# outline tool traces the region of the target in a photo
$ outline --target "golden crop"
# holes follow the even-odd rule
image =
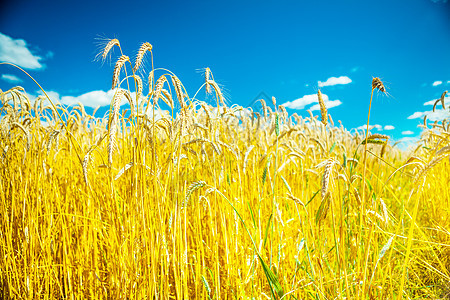
[[[138,72],[145,55],[152,55],[152,45],[144,42],[133,65],[128,56],[120,56],[115,65],[112,85],[116,92],[107,115],[103,118],[87,114],[82,104],[67,108],[43,95],[32,104],[20,86],[1,93],[0,184],[0,298],[8,299],[253,299],[408,299],[449,297],[450,289],[449,127],[444,121],[429,128],[425,122],[422,138],[414,151],[401,151],[391,144],[387,136],[371,135],[369,131],[352,134],[342,126],[335,127],[322,102],[321,122],[316,115],[305,118],[287,113],[283,106],[269,106],[261,99],[262,109],[259,113],[236,105],[227,108],[224,97],[209,68],[205,69],[205,91],[216,95],[216,104],[212,106],[189,95],[178,77],[165,69],[153,69],[144,80]],[[112,47],[120,47],[119,40],[111,40],[100,55],[105,58]],[[374,78],[371,91],[386,91],[380,79]],[[120,109],[123,98],[129,105],[129,109]],[[168,111],[160,108],[160,99],[169,107]]]

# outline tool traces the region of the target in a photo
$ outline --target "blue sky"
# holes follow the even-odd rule
[[[108,103],[113,65],[93,60],[99,51],[99,37],[118,38],[125,53],[133,58],[142,42],[152,43],[155,67],[167,68],[177,74],[192,97],[203,82],[201,68],[210,67],[216,81],[222,85],[230,104],[248,105],[262,92],[270,97],[276,96],[278,104],[285,104],[289,112],[309,116],[306,110],[317,108],[315,95],[320,87],[328,102],[329,111],[335,122],[340,119],[347,129],[356,128],[366,123],[372,77],[381,77],[391,96],[376,95],[372,107],[371,124],[378,125],[374,130],[407,141],[420,135],[420,124],[425,113],[432,122],[449,116],[449,110],[430,114],[433,105],[426,105],[450,88],[450,2],[442,0],[372,1],[234,1],[145,1],[129,3],[114,1],[33,1],[18,0],[0,4],[0,61],[11,61],[23,66],[55,98],[67,103],[81,100],[87,107]],[[37,86],[23,74],[7,66],[0,66],[0,89],[5,90],[19,84],[31,95],[37,95]],[[450,104],[448,95],[445,101]]]

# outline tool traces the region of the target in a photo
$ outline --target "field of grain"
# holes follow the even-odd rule
[[[142,60],[153,61],[152,46],[144,42],[133,62],[126,54],[116,58],[111,87],[116,91],[106,116],[87,115],[82,104],[70,107],[52,101],[45,94],[32,103],[20,86],[1,92],[0,185],[0,299],[441,299],[450,297],[450,197],[449,182],[450,130],[446,121],[429,124],[424,120],[422,138],[412,150],[402,151],[386,136],[365,131],[351,133],[341,125],[334,124],[322,102],[320,116],[289,115],[283,106],[261,100],[262,110],[256,111],[235,105],[228,107],[221,90],[209,68],[205,68],[205,82],[196,95],[189,95],[178,77],[166,69],[152,69],[144,78],[139,71]],[[374,93],[386,93],[383,83],[375,77],[367,86],[368,114]],[[105,59],[112,47],[120,48],[119,40],[111,40],[100,55]],[[197,100],[206,93],[215,96],[215,104]],[[445,109],[444,96],[435,103]],[[119,105],[124,98],[129,105],[126,110]],[[355,116],[368,123],[368,115]]]

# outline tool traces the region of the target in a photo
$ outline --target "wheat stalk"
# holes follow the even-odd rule
[[[133,77],[135,80],[137,84],[136,100],[138,104],[139,103],[139,99],[141,96],[143,92],[143,82],[141,78],[137,75],[133,75]]]

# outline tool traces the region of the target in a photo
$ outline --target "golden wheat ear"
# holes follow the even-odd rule
[[[139,68],[143,60],[144,56],[147,51],[151,53],[152,49],[152,45],[150,43],[146,42],[142,44],[138,52],[133,70],[133,72],[136,72]]]
[[[318,100],[321,112],[321,121],[326,127],[328,119],[327,113],[327,109],[323,99],[322,94],[319,88],[318,93]]]
[[[377,89],[382,92],[385,93],[386,93],[386,89],[383,83],[380,78],[376,77],[374,77],[372,81],[372,89]]]
[[[184,101],[184,96],[185,96],[183,92],[182,84],[178,77],[174,75],[172,76],[171,77],[172,83],[175,88],[176,94],[179,102],[181,106],[181,108],[184,108],[186,105]]]
[[[205,70],[205,78],[206,88],[206,92],[207,94],[211,94],[212,93],[211,84],[210,86],[209,82],[211,75],[211,71],[209,67],[206,67]]]
[[[125,63],[125,62],[129,61],[129,57],[125,55],[123,55],[117,60],[113,73],[112,89],[113,89],[118,85],[119,81],[119,77],[121,69]]]
[[[102,59],[105,60],[107,56],[110,51],[114,46],[119,46],[120,48],[120,44],[118,40],[116,39],[111,39],[107,44],[104,49],[101,55]]]

